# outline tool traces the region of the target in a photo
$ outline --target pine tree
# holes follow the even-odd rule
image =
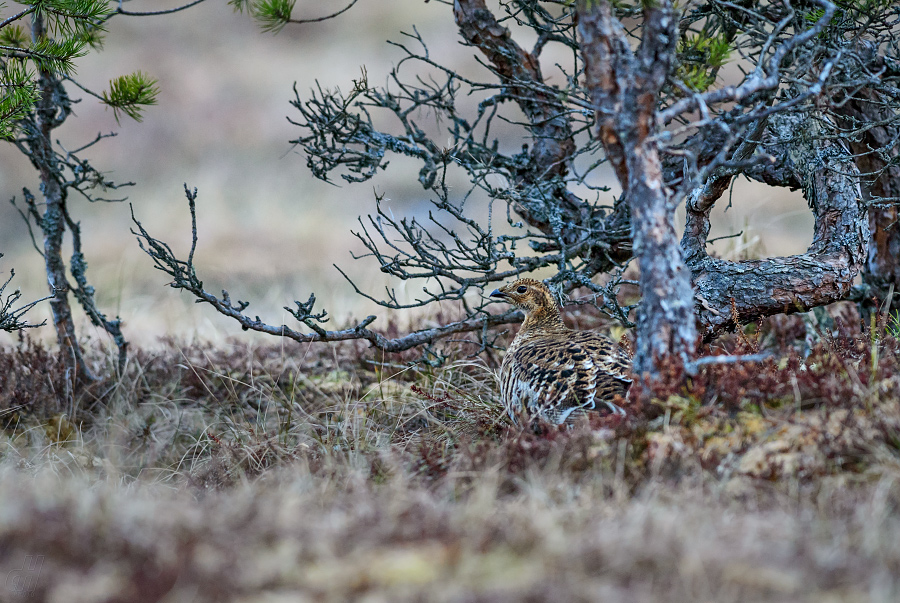
[[[70,293],[75,297],[91,321],[113,337],[119,349],[119,367],[125,363],[127,347],[118,319],[109,319],[98,308],[94,299],[94,289],[86,279],[87,262],[82,252],[80,227],[69,208],[69,193],[76,192],[90,201],[107,200],[102,193],[119,188],[82,157],[82,153],[105,137],[101,136],[71,152],[53,143],[54,132],[72,115],[68,84],[76,87],[112,108],[118,118],[121,113],[139,121],[143,107],[154,104],[157,91],[155,80],[139,72],[112,79],[108,92],[96,93],[80,85],[75,76],[75,61],[89,52],[101,50],[103,33],[110,18],[124,11],[112,9],[107,0],[39,0],[21,4],[22,8],[0,22],[0,88],[4,92],[0,104],[0,135],[27,156],[39,177],[41,202],[27,189],[23,190],[20,211],[30,228],[40,231],[50,294],[49,298],[59,345],[65,351],[70,375],[76,387],[96,379],[83,359],[69,301]],[[71,239],[73,254],[67,267],[62,254],[63,240],[67,232]]]
[[[660,376],[664,362],[690,366],[697,342],[773,314],[803,311],[844,299],[875,299],[879,307],[890,307],[900,273],[897,215],[900,146],[900,58],[897,54],[900,5],[887,0],[733,1],[648,2],[499,0],[454,0],[447,13],[483,75],[463,75],[443,65],[415,29],[399,47],[406,53],[384,86],[372,86],[364,72],[346,91],[317,89],[294,100],[297,139],[313,175],[327,181],[365,182],[387,167],[392,154],[419,161],[418,181],[434,203],[428,222],[396,217],[375,198],[373,215],[361,220],[357,236],[381,270],[399,280],[422,283],[422,295],[410,304],[389,290],[384,298],[356,290],[392,310],[457,301],[468,315],[464,320],[390,339],[368,328],[374,316],[336,332],[323,329],[324,311],[314,311],[314,295],[291,312],[311,333],[267,324],[244,313],[248,304],[206,293],[189,260],[183,263],[141,228],[139,234],[158,266],[173,274],[175,286],[186,289],[247,328],[308,342],[362,338],[389,352],[430,343],[447,335],[520,320],[519,315],[492,313],[485,294],[498,283],[545,268],[555,269],[549,283],[562,293],[587,292],[583,299],[632,327],[634,308],[618,303],[628,261],[636,255],[640,269],[636,369],[652,378]],[[804,254],[731,262],[707,254],[711,208],[740,176],[803,191],[816,220],[813,242]],[[276,31],[292,22],[293,2],[236,2],[258,16],[267,30]],[[624,192],[613,199],[597,184],[599,167],[610,165]],[[519,127],[526,144],[518,147],[496,134],[500,123]],[[490,206],[491,223],[476,222],[467,211],[476,202]],[[683,234],[676,234],[672,214],[683,202],[688,214]],[[471,187],[463,192],[448,186],[454,172],[465,175]],[[535,42],[529,50],[521,43],[523,28]],[[192,210],[196,192],[187,191]],[[864,287],[853,287],[861,273]]]

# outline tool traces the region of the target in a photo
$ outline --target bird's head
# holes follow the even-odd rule
[[[547,286],[542,282],[528,278],[523,278],[503,286],[493,291],[490,296],[510,303],[526,313],[526,322],[552,322],[561,321],[559,310],[555,297]]]

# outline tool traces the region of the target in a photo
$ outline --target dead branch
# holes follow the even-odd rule
[[[479,316],[428,329],[423,329],[398,338],[389,338],[367,327],[376,319],[375,315],[366,317],[355,325],[341,330],[329,331],[316,324],[328,322],[327,312],[314,312],[315,296],[311,295],[307,302],[294,301],[296,308],[284,308],[298,321],[313,330],[310,334],[297,331],[285,325],[276,326],[265,323],[259,316],[251,317],[243,312],[249,307],[249,302],[239,301],[233,302],[228,292],[223,290],[220,298],[206,291],[197,275],[193,262],[193,256],[198,242],[196,220],[196,189],[190,190],[185,184],[185,191],[191,215],[192,229],[192,243],[187,261],[178,259],[167,243],[151,236],[132,212],[132,219],[138,231],[132,229],[142,250],[153,259],[154,267],[171,277],[170,287],[187,291],[201,302],[208,303],[220,313],[237,321],[245,329],[287,338],[301,343],[358,340],[366,340],[374,347],[387,352],[399,352],[430,344],[450,335],[463,332],[484,331],[490,327],[522,321],[520,312],[507,312],[503,314],[489,314],[483,311]]]
[[[21,294],[18,289],[9,294],[4,297],[4,293],[13,278],[15,273],[11,269],[9,278],[0,285],[0,331],[12,332],[30,328],[34,328],[45,325],[46,321],[36,324],[32,324],[28,323],[23,320],[24,315],[39,303],[50,299],[50,295],[14,308],[21,298]]]

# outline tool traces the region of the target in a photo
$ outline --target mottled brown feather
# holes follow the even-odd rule
[[[572,330],[565,326],[555,299],[546,285],[533,279],[520,279],[494,291],[491,295],[513,304],[525,312],[526,317],[521,328],[508,349],[501,367],[501,396],[511,415],[524,410],[529,416],[538,416],[557,424],[572,420],[586,411],[624,414],[624,410],[612,402],[616,393],[624,396],[631,381],[629,374],[631,361],[626,352],[612,340],[593,332]]]

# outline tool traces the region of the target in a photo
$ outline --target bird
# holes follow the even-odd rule
[[[616,394],[625,395],[632,381],[630,376],[631,360],[625,350],[612,340],[595,332],[570,329],[564,324],[559,306],[549,288],[543,283],[534,279],[522,278],[494,290],[489,296],[512,304],[526,313],[524,322],[506,352],[500,369],[501,399],[514,422],[518,412],[523,411],[529,416],[559,425],[572,423],[587,412],[624,415],[626,411],[612,401]]]

